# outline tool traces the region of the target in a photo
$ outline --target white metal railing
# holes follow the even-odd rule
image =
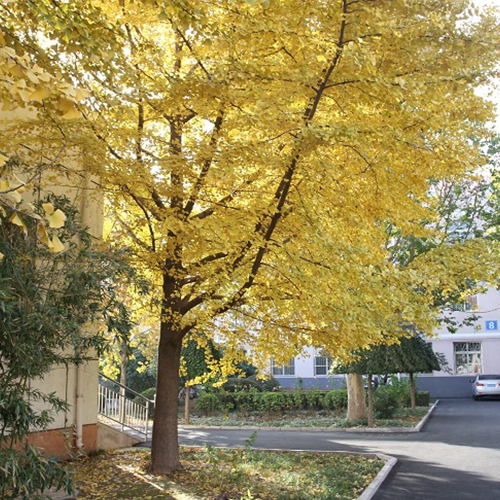
[[[109,420],[120,426],[123,432],[126,428],[131,429],[142,435],[147,439],[148,433],[148,424],[150,413],[150,408],[155,402],[130,389],[115,381],[103,374],[100,374],[98,408],[99,416],[105,420]]]

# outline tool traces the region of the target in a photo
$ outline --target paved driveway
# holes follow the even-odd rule
[[[407,434],[364,434],[328,432],[258,431],[255,447],[264,448],[329,451],[382,452],[398,458],[398,463],[373,500],[500,500],[500,400],[494,399],[475,402],[471,399],[449,399],[441,401],[421,433]],[[180,441],[184,444],[202,445],[206,443],[216,446],[244,446],[252,431],[241,430],[222,430],[186,429],[180,431]]]

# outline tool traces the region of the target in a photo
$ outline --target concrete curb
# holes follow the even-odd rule
[[[397,459],[394,457],[382,454],[376,454],[375,456],[380,459],[386,462],[384,466],[370,484],[363,492],[358,498],[357,500],[371,500],[397,463]]]
[[[392,433],[411,433],[420,432],[439,402],[438,399],[429,409],[427,413],[415,427],[399,427],[377,428],[341,428],[319,427],[269,427],[247,426],[243,425],[239,426],[209,426],[187,425],[179,425],[179,429],[184,429],[227,430],[271,431],[279,431],[316,432],[362,433],[373,433],[377,434]]]

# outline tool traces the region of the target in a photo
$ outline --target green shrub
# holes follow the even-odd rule
[[[325,409],[339,410],[347,408],[348,402],[348,395],[347,390],[343,389],[334,389],[325,394],[323,398],[323,405]]]
[[[151,400],[153,400],[156,393],[156,387],[152,387],[141,392],[141,395]]]
[[[299,410],[303,409],[306,405],[306,398],[305,394],[302,389],[297,389],[290,393],[289,393],[292,404],[292,408],[298,410]]]
[[[323,406],[323,394],[321,390],[315,389],[310,389],[305,392],[305,397],[308,409],[321,409]]]
[[[390,379],[390,382],[386,385],[382,386],[392,393],[397,400],[399,408],[410,407],[411,405],[411,393],[409,379],[405,378],[400,380],[397,376],[393,375]]]
[[[218,397],[219,403],[219,407],[217,411],[226,413],[235,410],[235,402],[234,397],[235,393],[228,392],[221,388],[219,388],[217,392],[213,393]]]
[[[263,392],[274,391],[281,390],[281,387],[278,381],[273,377],[262,379],[258,378],[254,375],[247,378],[246,380],[250,381],[258,385]]]
[[[416,406],[429,406],[430,402],[430,396],[429,392],[425,391],[420,391],[416,393]]]
[[[384,419],[392,418],[399,407],[398,393],[390,386],[381,386],[375,391],[374,396],[374,412],[375,418]]]
[[[255,375],[246,378],[234,377],[229,378],[223,385],[223,389],[229,392],[235,392],[246,391],[254,389],[262,392],[271,391],[275,391],[281,387],[278,381],[272,377],[267,379],[258,379]]]
[[[261,387],[256,381],[249,378],[230,377],[222,386],[225,391],[234,393],[243,391],[247,391],[251,389],[262,391]]]
[[[217,394],[204,392],[196,399],[196,408],[204,414],[209,415],[221,410],[221,402]]]
[[[252,391],[244,392],[238,392],[230,395],[234,402],[234,409],[238,411],[248,412],[251,411],[256,411],[259,407],[261,393],[256,389]]]
[[[293,402],[292,394],[283,392],[265,392],[260,396],[261,400],[260,410],[272,413],[281,412],[286,410],[290,408]]]

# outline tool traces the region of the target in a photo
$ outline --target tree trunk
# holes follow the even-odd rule
[[[354,374],[347,374],[348,403],[347,421],[366,419],[367,415],[365,395],[363,380],[362,375]]]
[[[373,375],[369,373],[368,378],[368,427],[373,427],[374,425],[374,404],[373,406],[374,401],[373,380]]]
[[[413,372],[409,373],[410,380],[410,384],[411,404],[411,409],[414,410],[416,409],[416,387],[415,380]]]
[[[155,415],[153,425],[153,433],[150,471],[155,474],[169,474],[180,467],[178,439],[178,406],[179,372],[182,342],[182,335],[174,330],[170,323],[162,323],[158,353],[158,367]]]
[[[120,345],[120,378],[119,382],[124,386],[128,385],[127,384],[127,376],[128,354],[128,349],[127,345],[124,340]]]

